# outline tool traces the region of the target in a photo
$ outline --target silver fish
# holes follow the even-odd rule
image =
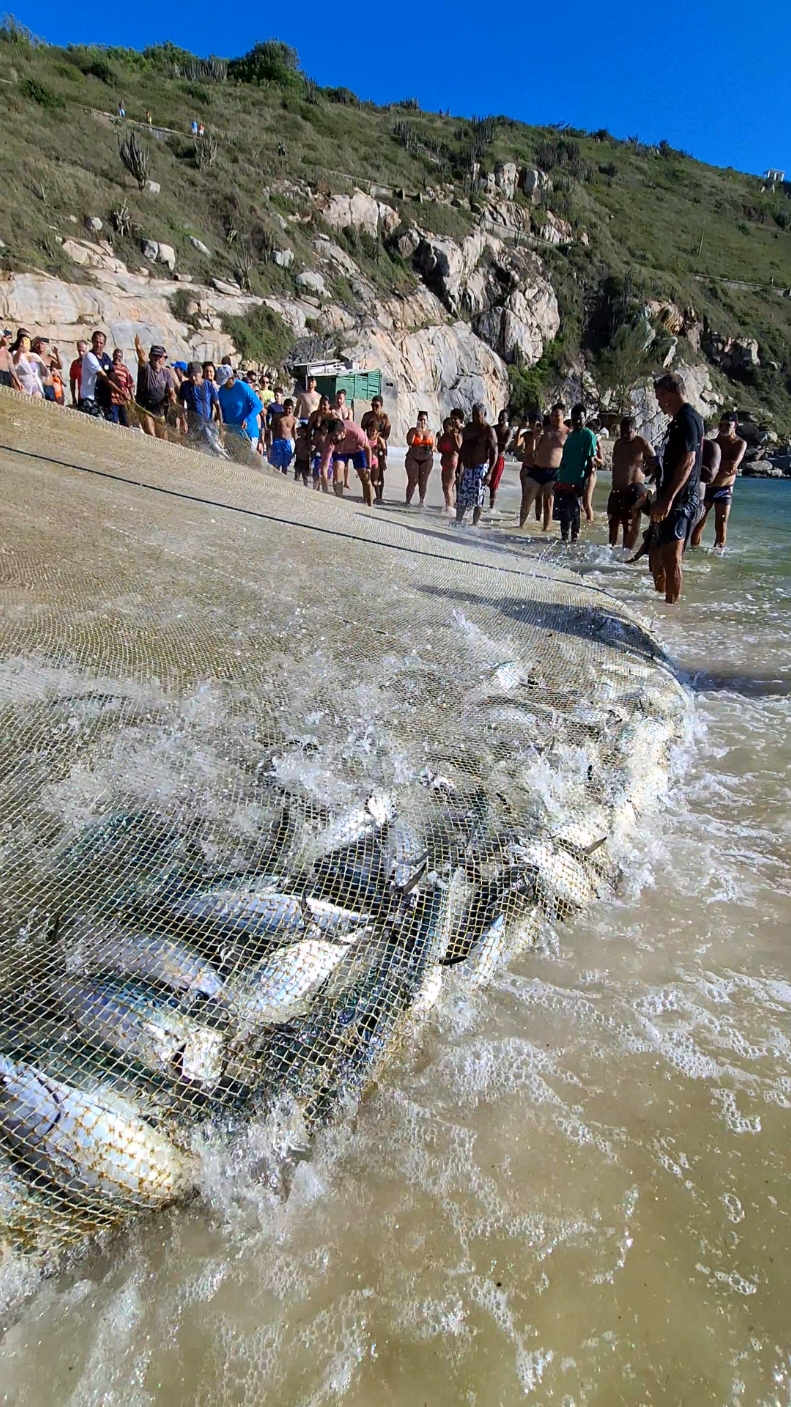
[[[287,1022],[307,1012],[310,997],[343,958],[347,949],[342,945],[315,938],[309,938],[277,951],[241,973],[232,975],[227,985],[231,1009],[236,1018],[238,1035],[243,1039],[265,1025]]]
[[[427,857],[427,848],[416,831],[404,819],[397,819],[389,826],[384,849],[384,860],[387,873],[391,883],[397,888],[402,888],[409,883]]]
[[[209,922],[230,931],[256,936],[284,934],[292,931],[298,933],[306,928],[303,903],[299,897],[282,892],[282,879],[276,885],[268,883],[251,889],[229,887],[194,893],[175,901],[170,907],[171,914],[178,919]]]
[[[463,868],[457,867],[453,871],[444,889],[432,945],[435,961],[450,962],[458,961],[463,952],[467,951],[479,927],[475,912],[480,895],[479,887],[470,880]]]
[[[30,1064],[0,1055],[0,1128],[23,1162],[51,1178],[62,1188],[81,1197],[90,1193],[132,1206],[152,1208],[167,1204],[190,1187],[194,1170],[190,1161],[172,1142],[143,1119],[133,1102],[117,1094],[109,1083],[98,1080],[91,1089],[56,1078]]]
[[[65,1011],[88,1037],[138,1061],[158,1073],[195,1081],[208,1089],[218,1082],[223,1072],[225,1041],[223,1032],[199,1020],[193,1015],[180,1009],[177,999],[163,996],[152,987],[110,976],[96,978],[65,977],[59,985],[60,1000]]]
[[[364,912],[344,908],[324,899],[307,897],[303,900],[303,912],[305,918],[315,930],[322,934],[332,935],[335,939],[353,938],[357,936],[355,931],[366,924],[370,916]]]
[[[164,933],[149,933],[114,927],[89,931],[69,949],[66,956],[67,967],[73,970],[109,970],[141,977],[162,983],[177,992],[197,993],[210,998],[221,999],[223,988],[222,980],[213,966],[185,942]]]
[[[598,898],[598,890],[594,875],[577,859],[566,851],[556,849],[544,839],[528,838],[518,848],[520,863],[537,870],[537,888],[539,897],[550,916],[564,918],[572,911],[583,908]]]
[[[317,833],[306,837],[301,848],[300,861],[309,866],[332,852],[357,843],[379,832],[393,818],[395,807],[393,798],[388,793],[377,793],[368,797],[365,803],[341,814]]]

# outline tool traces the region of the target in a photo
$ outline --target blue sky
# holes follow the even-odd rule
[[[568,0],[558,6],[506,0],[490,7],[475,0],[409,0],[356,7],[307,1],[275,7],[211,4],[97,6],[84,3],[17,0],[13,11],[40,36],[55,44],[94,42],[138,47],[168,39],[198,54],[239,55],[260,39],[280,37],[298,48],[303,69],[323,84],[343,84],[380,103],[414,95],[428,111],[448,108],[458,115],[504,113],[529,122],[562,122],[591,129],[606,127],[618,137],[636,135],[648,143],[664,139],[707,162],[760,173],[769,166],[791,170],[791,118],[783,69],[791,48],[791,3],[787,0],[673,0],[664,4],[640,0]]]

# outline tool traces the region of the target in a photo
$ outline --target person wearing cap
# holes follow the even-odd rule
[[[215,368],[215,381],[218,389],[234,376],[233,368],[225,362]]]
[[[167,424],[166,419],[168,408],[176,402],[176,394],[171,371],[165,365],[167,354],[165,348],[157,343],[151,346],[148,355],[143,350],[139,335],[134,338],[138,364],[137,391],[136,401],[141,428],[149,435],[162,439],[167,439]]]
[[[0,385],[18,391],[22,389],[16,372],[12,355],[9,349],[12,333],[10,329],[5,329],[0,337]]]
[[[715,551],[723,551],[726,545],[727,527],[732,502],[735,480],[747,448],[747,442],[738,435],[738,416],[735,410],[721,414],[717,439],[709,443],[719,448],[720,460],[706,482],[702,511],[690,540],[691,547],[695,548],[700,545],[704,526],[712,507],[715,513]]]
[[[222,419],[217,388],[213,380],[204,378],[202,365],[198,362],[191,362],[188,367],[188,374],[179,389],[178,398],[186,417],[187,433],[206,442],[215,453],[223,454],[217,427],[222,424]]]
[[[258,439],[260,432],[260,418],[263,407],[257,395],[245,381],[237,378],[233,368],[229,368],[230,374],[223,384],[219,385],[218,394],[223,423],[230,434],[230,440],[226,435],[226,445],[241,445],[245,450],[249,450],[253,439]]]

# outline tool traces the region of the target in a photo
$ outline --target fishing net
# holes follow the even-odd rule
[[[5,393],[0,398],[0,458],[3,468],[0,835],[0,1219],[5,1237],[21,1247],[57,1247],[188,1195],[196,1183],[201,1139],[226,1138],[288,1099],[311,1131],[364,1089],[386,1055],[447,983],[470,984],[617,885],[619,856],[640,812],[665,786],[668,751],[685,719],[685,699],[653,638],[611,597],[577,578],[445,526],[337,502],[246,463],[225,462]]]

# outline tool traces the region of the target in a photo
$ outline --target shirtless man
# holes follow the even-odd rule
[[[612,473],[612,486],[607,505],[607,514],[609,522],[609,546],[617,547],[619,528],[623,529],[623,547],[630,550],[636,545],[639,532],[641,511],[647,497],[645,485],[646,470],[652,470],[657,463],[653,448],[636,430],[634,418],[628,415],[621,421],[620,436],[613,446]]]
[[[715,550],[722,551],[726,544],[727,524],[730,513],[735,479],[747,448],[746,441],[738,436],[738,417],[736,412],[726,412],[721,416],[717,440],[710,443],[719,447],[721,457],[719,467],[712,466],[714,475],[705,486],[704,510],[691,539],[691,546],[696,547],[700,545],[703,528],[713,505],[715,513]]]
[[[0,385],[20,392],[21,388],[14,364],[12,355],[9,350],[11,339],[11,330],[4,330],[0,338]],[[87,352],[87,343],[83,343],[83,347]]]
[[[519,527],[523,529],[529,516],[531,506],[539,494],[543,495],[544,503],[543,531],[548,531],[551,523],[554,498],[554,487],[560,467],[564,446],[570,432],[564,421],[565,407],[561,402],[552,407],[549,427],[543,431],[533,451],[533,464],[523,486]]]
[[[360,423],[362,428],[372,441],[375,433],[377,440],[376,456],[377,464],[371,468],[371,482],[374,489],[375,502],[382,503],[387,459],[388,443],[392,428],[390,420],[384,411],[382,396],[374,396],[371,403],[371,409],[364,414]]]
[[[268,459],[271,466],[280,470],[283,474],[287,474],[295,451],[295,441],[297,418],[294,412],[293,401],[288,397],[283,403],[282,410],[273,414],[271,420],[271,441],[268,454]]]
[[[512,432],[508,417],[507,410],[502,410],[499,415],[495,431],[498,453],[495,467],[489,480],[490,511],[494,509],[497,491],[503,474],[505,463],[505,455],[512,438]]]
[[[300,389],[297,395],[296,410],[297,417],[301,423],[306,423],[314,411],[319,407],[320,395],[316,388],[317,383],[315,377],[308,377],[305,389]]]
[[[497,437],[493,428],[487,423],[483,406],[479,402],[473,406],[471,422],[463,429],[459,460],[460,468],[456,504],[456,524],[462,523],[467,509],[473,507],[473,526],[477,525],[480,519],[484,498],[484,491],[496,464],[498,453]]]
[[[352,412],[346,401],[346,389],[338,389],[333,404],[333,416],[345,423],[352,420]],[[348,461],[342,465],[339,461],[335,461],[336,486],[338,472],[342,472],[343,483],[342,488],[349,489],[350,467]]]
[[[320,396],[318,407],[309,418],[307,428],[311,449],[311,466],[314,484],[314,488],[325,493],[329,493],[329,483],[326,469],[322,476],[321,471],[322,450],[327,423],[333,418],[330,399],[326,394]]]

